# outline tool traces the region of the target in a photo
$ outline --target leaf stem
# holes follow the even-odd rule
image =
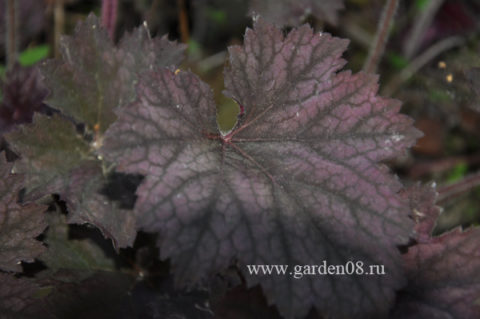
[[[117,18],[118,4],[118,0],[102,0],[102,8],[101,10],[102,14],[101,21],[102,25],[107,31],[109,35],[112,40],[114,39],[116,22]]]
[[[221,138],[219,134],[212,133],[208,132],[203,132],[203,134],[207,139],[214,140],[220,140]]]
[[[253,114],[253,112],[249,113],[247,116],[247,118],[244,123],[239,128],[235,129],[231,132],[231,137],[235,136],[237,134],[243,130],[248,127],[259,119],[273,107],[273,104],[272,104],[264,110],[259,113],[261,114],[259,114],[252,119],[250,121],[251,114]]]
[[[385,48],[386,43],[388,39],[390,32],[389,32],[396,12],[398,7],[398,0],[388,0],[384,7],[374,40],[370,49],[368,57],[364,65],[363,70],[368,73],[374,73],[378,66],[380,60]]]
[[[16,62],[17,58],[18,50],[18,43],[17,34],[18,30],[17,7],[17,0],[7,0],[7,7],[6,14],[7,16],[5,20],[6,22],[6,31],[7,29],[6,38],[7,36],[6,43],[6,50],[7,70],[10,70]]]
[[[275,184],[275,180],[271,174],[260,164],[252,157],[242,149],[238,146],[233,143],[229,142],[228,141],[228,145],[229,145],[243,156],[250,161],[256,166],[271,180],[272,184]]]

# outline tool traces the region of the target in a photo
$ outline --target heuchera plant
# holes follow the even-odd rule
[[[343,264],[350,260],[362,260],[368,264],[386,264],[390,274],[376,278],[349,276],[334,280],[323,278],[312,282],[272,276],[255,277],[244,274],[249,285],[260,283],[269,300],[280,300],[278,307],[287,317],[304,316],[313,304],[323,313],[351,315],[386,313],[394,291],[403,284],[400,255],[394,247],[407,242],[411,227],[407,208],[396,195],[400,185],[378,162],[400,152],[413,143],[417,134],[408,118],[398,114],[399,103],[376,96],[376,77],[364,74],[336,73],[345,63],[340,57],[348,42],[323,34],[314,34],[308,25],[291,31],[286,38],[279,29],[260,20],[245,34],[245,47],[231,47],[229,64],[225,72],[226,93],[244,107],[244,114],[231,132],[220,132],[216,129],[215,108],[210,88],[190,72],[158,69],[143,76],[138,85],[136,102],[118,111],[119,119],[107,130],[100,155],[118,164],[117,168],[123,172],[144,174],[146,178],[137,191],[138,197],[134,211],[141,230],[160,233],[160,250],[162,258],[170,258],[178,283],[188,283],[227,267],[235,260],[242,271],[247,264],[265,264],[312,265],[326,259],[335,264]],[[364,293],[370,294],[363,303],[355,300]],[[335,291],[350,290],[350,294],[339,297]]]
[[[213,318],[215,314],[201,295],[179,293],[172,302],[131,294],[134,279],[90,240],[68,238],[67,224],[89,224],[98,228],[117,250],[133,246],[138,231],[157,234],[160,259],[169,260],[176,288],[198,288],[232,268],[238,270],[247,287],[260,286],[269,304],[274,304],[283,318],[304,318],[312,309],[325,318],[475,318],[479,315],[480,255],[476,245],[480,239],[479,229],[453,231],[435,238],[431,233],[439,212],[433,187],[416,185],[406,189],[382,162],[404,153],[422,134],[412,126],[412,120],[399,112],[401,102],[377,95],[377,76],[364,73],[353,74],[342,69],[346,62],[341,57],[349,41],[314,32],[307,24],[291,30],[288,34],[261,18],[256,18],[252,29],[247,29],[243,46],[231,46],[225,70],[225,95],[238,103],[240,111],[236,124],[230,131],[219,130],[216,120],[216,108],[211,88],[192,72],[179,69],[185,47],[163,38],[152,38],[144,25],[124,36],[116,47],[92,14],[77,27],[74,36],[62,39],[61,57],[42,64],[41,73],[50,92],[46,104],[56,110],[53,115],[35,114],[32,124],[23,125],[5,136],[9,146],[20,158],[12,164],[1,158],[0,263],[0,311],[9,317],[65,318],[80,310],[84,316],[111,316],[117,318],[169,318],[170,312],[180,312],[187,318]],[[288,265],[290,270],[297,265],[320,265],[325,261],[335,266],[361,261],[365,269],[372,265],[385,265],[385,275],[308,276],[298,279],[288,275],[251,275],[247,265]],[[12,274],[21,272],[20,264],[38,258],[47,268],[33,277],[16,277]],[[112,180],[136,190],[135,196],[112,196]],[[42,201],[53,193],[59,198],[46,215]],[[96,301],[97,297],[108,304],[108,310]],[[34,239],[48,226],[42,238]],[[398,246],[408,247],[403,255]]]

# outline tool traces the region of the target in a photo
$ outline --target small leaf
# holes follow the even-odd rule
[[[102,173],[101,168],[97,165],[86,165],[74,170],[70,176],[70,181],[69,186],[59,192],[61,197],[66,200],[68,209],[71,213],[68,217],[68,222],[79,224],[89,223],[98,227],[105,236],[112,239],[114,248],[118,248],[132,246],[136,236],[136,231],[135,216],[131,210],[121,208],[118,202],[110,200],[100,192],[107,182],[107,177]]]
[[[161,258],[170,258],[177,283],[185,285],[222,270],[236,261],[250,287],[260,283],[269,303],[275,303],[285,318],[302,317],[314,306],[326,317],[364,318],[385,316],[394,298],[394,292],[404,284],[401,257],[396,246],[408,242],[414,225],[408,217],[408,202],[397,194],[402,186],[380,162],[398,155],[413,144],[420,134],[412,125],[412,120],[398,113],[400,106],[398,101],[377,97],[377,77],[361,73],[337,72],[345,63],[340,57],[348,42],[315,32],[307,25],[294,29],[285,37],[280,30],[258,18],[252,30],[246,30],[245,45],[231,47],[229,65],[225,72],[226,94],[244,107],[244,113],[232,132],[218,132],[215,123],[215,107],[211,89],[192,73],[158,69],[143,75],[138,85],[136,102],[118,111],[119,118],[106,133],[101,153],[105,158],[118,164],[118,170],[147,176],[139,187],[135,211],[139,227],[145,231],[158,232]],[[270,264],[283,265],[320,265],[325,260],[334,266],[359,261],[365,265],[380,264],[385,266],[386,276],[318,276],[301,280],[288,276],[255,276],[248,273],[246,265]]]
[[[11,175],[12,165],[6,162],[3,152],[0,156],[0,175],[1,179],[0,184],[0,270],[20,272],[22,270],[21,261],[31,262],[44,251],[45,247],[38,241],[33,239],[42,233],[46,226],[44,218],[44,212],[47,208],[42,205],[32,204],[27,204],[23,205],[18,203],[18,193],[23,186],[23,177],[12,173]]]
[[[88,238],[79,240],[73,239],[69,239],[69,231],[65,216],[56,212],[50,212],[47,219],[49,227],[46,233],[44,242],[47,244],[48,248],[39,258],[47,266],[49,270],[55,272],[61,269],[75,270],[79,270],[87,272],[102,271],[113,271],[115,268],[114,260],[106,256],[104,250],[92,240]]]
[[[22,66],[31,66],[40,61],[44,59],[48,56],[50,49],[51,48],[47,45],[40,45],[42,46],[37,46],[32,48],[28,48],[28,49],[20,53],[20,54],[18,58],[19,62]]]
[[[27,199],[33,200],[55,192],[59,189],[64,189],[69,182],[71,171],[78,167],[96,159],[91,152],[89,144],[77,132],[75,126],[70,122],[58,115],[50,117],[44,115],[36,114],[32,124],[21,126],[15,131],[6,135],[6,138],[9,142],[13,151],[20,155],[22,160],[15,162],[15,170],[25,175],[27,188],[26,193]]]
[[[100,23],[92,13],[84,23],[77,24],[74,37],[63,37],[60,46],[62,58],[49,60],[42,64],[41,71],[45,78],[45,82],[52,92],[47,101],[49,105],[60,110],[65,114],[74,118],[83,123],[88,124],[91,129],[98,123],[103,131],[114,119],[113,109],[121,103],[120,98],[122,92],[118,92],[120,82],[122,78],[119,73],[121,64],[116,59],[114,46],[104,29],[100,28]]]
[[[157,67],[169,67],[174,69],[181,64],[185,57],[186,44],[179,44],[175,41],[169,41],[167,36],[151,38],[148,29],[145,25],[137,28],[132,32],[124,35],[119,45],[120,50],[125,54],[125,59],[121,62],[126,65],[129,70],[137,70],[137,72],[145,71]]]
[[[389,63],[397,70],[401,70],[405,68],[409,63],[409,61],[403,56],[402,55],[395,52],[392,52],[387,55],[387,56]]]
[[[10,131],[16,125],[31,122],[34,112],[45,112],[47,108],[43,103],[43,100],[46,96],[48,92],[40,79],[39,73],[36,68],[24,68],[16,64],[11,70],[7,72],[5,81],[3,84],[3,98],[0,103],[0,134]]]
[[[458,229],[434,238],[428,242],[412,246],[404,257],[407,268],[408,286],[401,291],[392,317],[396,319],[450,318],[475,319],[480,317],[480,306],[478,302],[480,298],[480,252],[478,244],[480,240],[480,229],[474,228],[466,231]]]
[[[26,177],[26,199],[34,200],[53,193],[59,194],[62,200],[66,201],[69,211],[68,222],[81,224],[89,223],[99,228],[106,237],[112,239],[115,247],[124,247],[133,244],[136,233],[134,216],[131,211],[119,208],[117,203],[110,201],[100,192],[107,182],[107,177],[103,174],[100,162],[94,152],[94,147],[88,143],[76,130],[74,125],[59,115],[49,117],[42,115],[36,115],[32,125],[24,126],[6,136],[13,150],[21,155],[21,159],[15,162],[15,170],[23,173]]]
[[[121,40],[120,47],[116,48],[105,30],[101,28],[98,18],[91,13],[85,22],[77,24],[74,36],[62,38],[60,47],[62,55],[61,59],[55,59],[45,62],[41,69],[48,87],[52,90],[48,101],[49,105],[60,110],[65,114],[73,117],[77,122],[85,124],[87,128],[98,133],[103,133],[115,119],[114,109],[130,102],[134,97],[134,87],[137,80],[137,74],[145,71],[156,65],[164,66],[179,63],[183,56],[184,46],[170,42],[165,38],[152,40],[144,27],[139,28]]]
[[[465,162],[461,162],[457,164],[456,164],[451,171],[446,179],[447,182],[450,183],[458,182],[460,180],[468,173],[468,166]]]
[[[435,184],[432,184],[425,186],[418,184],[411,186],[401,193],[403,197],[410,202],[411,214],[416,223],[415,229],[416,233],[416,240],[420,243],[426,243],[430,241],[432,237],[432,233],[436,224],[438,218],[443,208],[436,206],[436,201],[438,194],[435,188]]]
[[[428,5],[431,0],[416,0],[415,3],[415,5],[418,11],[424,11],[425,9]]]

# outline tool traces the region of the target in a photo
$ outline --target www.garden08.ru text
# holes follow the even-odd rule
[[[305,276],[326,275],[386,275],[384,265],[366,265],[361,261],[349,261],[342,265],[329,265],[325,259],[322,263],[315,265],[296,265],[292,267],[288,265],[246,265],[249,275],[289,275],[296,279],[299,279]]]

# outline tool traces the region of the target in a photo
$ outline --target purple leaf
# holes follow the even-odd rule
[[[79,224],[89,223],[98,227],[105,236],[112,239],[114,248],[132,246],[136,235],[136,230],[135,217],[132,211],[120,208],[118,202],[109,200],[108,198],[100,193],[103,186],[107,183],[107,179],[103,174],[100,166],[96,163],[93,165],[85,165],[73,170],[70,176],[69,186],[60,192],[60,196],[66,200],[68,210],[73,213],[69,215],[68,222]]]
[[[442,318],[453,318],[474,319],[480,317],[480,251],[478,247],[480,240],[480,229],[476,228],[465,231],[457,229],[438,237],[433,238],[430,242],[412,246],[404,257],[407,268],[409,283],[407,287],[400,293],[396,306],[393,311],[393,318],[405,319]]]
[[[61,199],[66,201],[69,210],[68,223],[89,223],[98,227],[107,238],[111,238],[115,247],[124,247],[133,244],[136,234],[135,220],[132,211],[119,208],[117,203],[110,201],[100,192],[107,181],[107,177],[102,171],[101,164],[94,152],[93,147],[82,138],[73,124],[58,115],[51,117],[36,115],[33,124],[26,126],[22,126],[17,130],[7,135],[7,139],[15,152],[22,155],[21,159],[15,162],[15,170],[21,172],[26,175],[26,198],[32,200],[54,193],[60,194]]]
[[[96,133],[103,133],[115,119],[113,111],[116,107],[120,107],[131,101],[135,96],[134,86],[137,80],[137,74],[144,72],[154,65],[165,66],[175,65],[180,62],[183,57],[184,46],[169,41],[165,38],[151,39],[145,27],[140,27],[121,41],[120,47],[116,48],[96,16],[92,14],[84,22],[77,25],[74,36],[63,38],[60,47],[62,55],[61,59],[49,60],[43,64],[42,73],[48,86],[51,90],[51,94],[48,100],[49,105],[60,110],[67,115],[73,117],[77,122],[86,124],[88,129]]]
[[[113,110],[121,101],[122,91],[118,91],[120,84],[125,80],[120,75],[120,63],[116,58],[116,53],[113,43],[95,16],[91,13],[85,22],[77,24],[74,37],[63,37],[60,44],[61,59],[53,59],[43,62],[41,66],[41,71],[45,78],[45,82],[51,93],[47,101],[49,105],[60,110],[65,114],[74,118],[80,123],[86,123],[93,131],[95,125],[99,125],[99,130],[103,131],[115,118]]]
[[[332,24],[336,24],[338,19],[338,11],[344,8],[343,1],[341,0],[251,0],[250,13],[254,17],[259,14],[268,21],[279,25],[280,26],[286,25],[293,26],[297,26],[304,22],[309,15],[313,15],[315,18],[326,21]]]
[[[57,212],[49,212],[47,216],[49,226],[45,236],[44,242],[47,244],[48,248],[39,258],[47,267],[53,273],[61,269],[75,270],[88,272],[101,271],[115,271],[115,264],[114,260],[106,256],[105,252],[95,241],[90,238],[72,239],[69,238],[69,229],[65,215]]]
[[[109,172],[104,172],[101,160],[95,153],[102,141],[102,134],[115,119],[114,109],[123,106],[135,97],[135,85],[138,75],[154,67],[175,67],[183,58],[184,46],[168,41],[166,37],[151,39],[147,29],[142,26],[125,36],[117,49],[102,28],[97,18],[92,13],[84,23],[78,24],[74,36],[63,38],[61,45],[62,58],[44,62],[42,70],[47,85],[52,92],[48,100],[49,105],[60,110],[64,116],[57,115],[51,118],[37,116],[32,126],[25,126],[7,136],[14,151],[23,158],[15,164],[15,170],[26,175],[28,188],[26,194],[28,199],[34,199],[57,192],[67,203],[70,212],[68,222],[73,223],[90,223],[98,227],[105,236],[112,239],[115,247],[124,247],[132,244],[136,234],[134,217],[130,211],[120,208],[118,204],[107,199],[101,192],[108,181]],[[79,123],[85,126],[85,134],[80,134],[71,122]]]
[[[377,97],[376,77],[364,74],[336,73],[345,63],[340,57],[348,42],[323,34],[314,34],[308,25],[295,29],[284,38],[282,31],[258,19],[253,30],[247,30],[244,47],[230,47],[230,63],[225,73],[226,94],[244,106],[245,114],[232,132],[218,132],[215,127],[215,107],[211,89],[190,72],[176,73],[159,68],[140,79],[135,103],[118,111],[119,118],[106,133],[101,153],[107,159],[116,162],[120,171],[147,175],[139,188],[135,211],[140,229],[160,233],[159,245],[162,258],[170,258],[178,284],[187,284],[223,269],[237,261],[249,285],[261,284],[270,304],[274,302],[285,317],[304,316],[313,305],[326,317],[373,317],[387,314],[394,297],[394,291],[404,284],[401,257],[396,247],[407,242],[413,230],[413,222],[408,218],[409,204],[398,195],[401,185],[379,162],[397,155],[413,144],[420,133],[412,127],[412,120],[398,113],[400,106],[398,101]],[[311,276],[298,280],[288,276],[254,276],[247,273],[246,264],[320,265],[324,260],[333,265],[344,265],[350,261],[385,265],[385,276]]]
[[[128,69],[134,70],[138,70],[139,73],[153,68],[154,67],[170,67],[174,69],[181,64],[184,59],[186,47],[186,44],[180,44],[175,41],[169,41],[166,35],[162,37],[151,38],[147,26],[143,25],[135,29],[133,32],[125,34],[121,40],[119,46],[120,50],[126,55],[122,61],[126,65]]]
[[[42,103],[47,94],[47,91],[40,79],[37,68],[24,68],[17,64],[6,74],[6,80],[3,86],[3,99],[0,104],[0,134],[7,132],[16,124],[31,123],[34,112],[42,112],[46,110],[46,106]]]
[[[24,174],[26,179],[26,198],[30,200],[35,200],[43,196],[56,192],[60,189],[64,189],[68,185],[71,171],[75,168],[97,159],[91,152],[89,144],[78,134],[74,125],[59,115],[55,115],[51,117],[39,114],[35,114],[32,125],[27,125],[19,126],[17,130],[6,135],[6,138],[14,152],[21,155],[21,160],[15,162],[14,171]]]
[[[431,240],[433,231],[437,220],[443,208],[436,206],[436,201],[438,194],[435,188],[435,184],[424,186],[420,184],[417,184],[410,187],[403,192],[401,196],[410,201],[411,214],[416,223],[415,229],[416,233],[416,240],[420,243],[427,243]]]
[[[31,262],[44,251],[45,247],[38,241],[33,239],[42,233],[46,226],[44,218],[44,210],[47,208],[42,205],[32,204],[27,204],[23,205],[18,203],[18,193],[23,186],[23,177],[16,174],[11,174],[12,164],[7,163],[2,152],[0,155],[0,175],[1,179],[0,184],[0,270],[20,272],[22,270],[21,261]]]

